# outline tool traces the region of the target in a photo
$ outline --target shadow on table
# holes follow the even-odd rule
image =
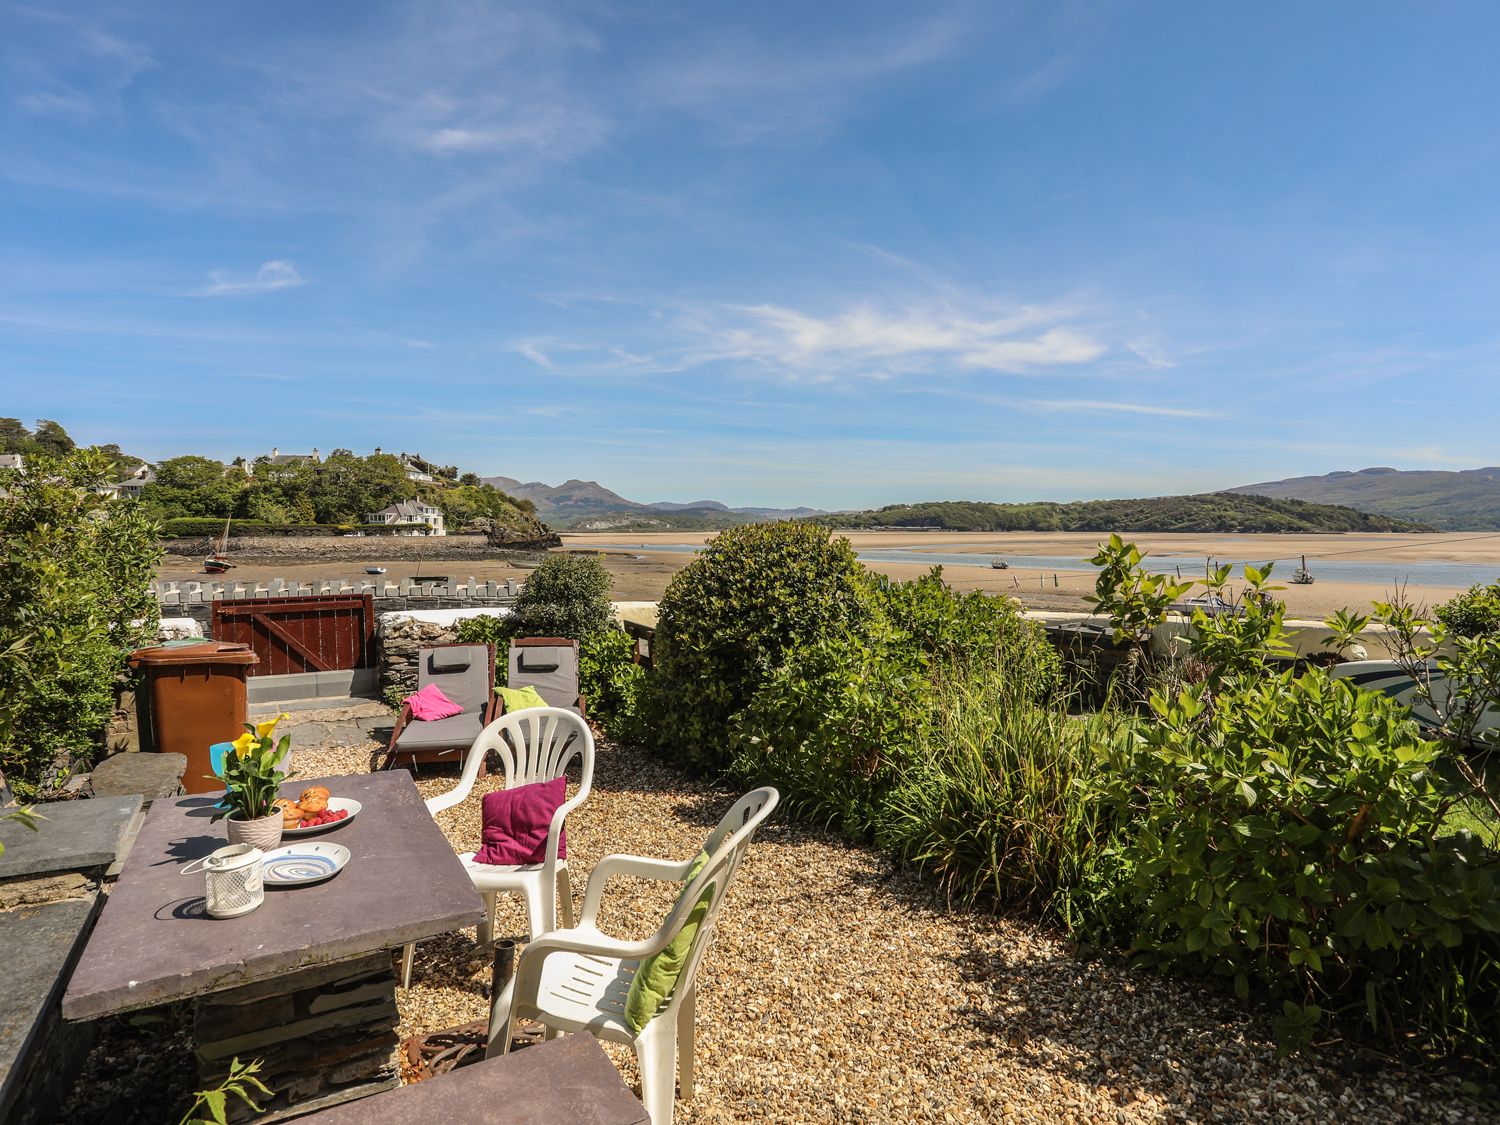
[[[206,899],[202,894],[172,901],[164,905],[156,911],[154,916],[159,920],[165,920],[170,917],[180,920],[203,921],[213,921],[206,908]]]

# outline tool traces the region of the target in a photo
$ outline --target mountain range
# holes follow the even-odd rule
[[[483,477],[483,481],[511,495],[532,501],[540,519],[555,527],[576,530],[635,530],[714,529],[763,520],[802,517],[823,514],[816,508],[731,507],[715,500],[643,503],[627,499],[596,482],[571,479],[554,486],[539,482],[523,482],[504,476]]]
[[[1226,490],[1232,492],[1345,506],[1369,513],[1416,521],[1444,530],[1500,530],[1500,466],[1458,471],[1426,470],[1399,470],[1387,467],[1377,467],[1245,485]]]

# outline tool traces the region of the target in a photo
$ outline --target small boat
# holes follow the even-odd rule
[[[1302,585],[1308,585],[1313,584],[1315,580],[1313,575],[1307,566],[1305,555],[1301,555],[1301,566],[1293,572],[1290,581],[1295,584]]]
[[[223,574],[237,565],[230,561],[227,555],[230,522],[227,518],[224,532],[217,544],[203,560],[204,572],[210,574]]]
[[[991,562],[992,569],[1001,570],[1009,569],[1009,564],[1005,559],[999,558],[993,558]]]
[[[364,572],[369,575],[382,575],[387,572],[387,568],[376,566],[368,566],[364,568]]]

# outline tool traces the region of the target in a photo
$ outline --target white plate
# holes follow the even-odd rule
[[[263,880],[267,887],[295,886],[320,882],[337,874],[350,860],[350,851],[341,845],[322,842],[284,845],[266,853],[263,863]]]
[[[343,810],[348,812],[348,816],[340,820],[325,824],[291,829],[283,829],[283,838],[307,836],[324,832],[340,827],[352,821],[362,808],[362,804],[358,800],[334,797],[330,797],[327,803],[328,808],[337,811]]]

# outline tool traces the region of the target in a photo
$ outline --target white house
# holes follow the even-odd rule
[[[16,453],[5,453],[0,455],[0,469],[7,469],[24,470],[24,458],[22,454]]]
[[[97,490],[100,494],[116,497],[139,497],[145,486],[156,481],[155,470],[148,464],[142,463],[126,478],[116,483],[102,486]]]
[[[406,529],[396,534],[442,536],[446,534],[443,514],[439,508],[419,500],[403,500],[369,515],[368,523],[402,527]]]

